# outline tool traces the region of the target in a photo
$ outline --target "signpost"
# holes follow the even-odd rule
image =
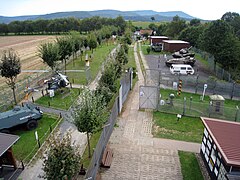
[[[202,97],[202,102],[204,99],[205,92],[207,88],[207,84],[204,84],[203,94]]]

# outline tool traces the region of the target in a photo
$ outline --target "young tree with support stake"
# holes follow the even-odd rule
[[[55,43],[43,43],[45,44],[41,44],[39,48],[39,57],[43,59],[43,62],[47,64],[53,71],[56,65],[57,60],[58,61],[60,57],[59,52],[59,48],[57,44]]]
[[[87,89],[85,89],[82,94],[82,95],[75,106],[73,111],[72,114],[74,118],[73,119],[73,123],[77,128],[79,132],[86,133],[87,135],[88,149],[88,153],[90,159],[91,156],[90,139],[90,135],[95,132],[96,132],[102,128],[102,126],[105,122],[108,116],[108,114],[105,101],[104,100],[102,95],[95,95],[95,93]]]
[[[10,50],[4,51],[1,58],[0,68],[1,72],[1,76],[6,78],[6,82],[7,84],[12,90],[13,91],[14,103],[17,104],[16,96],[15,92],[17,75],[20,74],[21,70],[20,58],[17,55],[11,48]]]

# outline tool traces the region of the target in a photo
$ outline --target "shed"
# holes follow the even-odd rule
[[[0,168],[1,170],[4,165],[9,165],[14,167],[15,170],[17,168],[16,163],[16,161],[13,155],[12,148],[13,145],[19,140],[19,136],[9,134],[1,133],[0,134]]]
[[[166,36],[150,36],[150,45],[154,45],[159,43],[163,43],[163,40],[168,40],[170,39]]]
[[[164,51],[173,52],[178,51],[184,48],[188,48],[190,47],[190,43],[185,41],[177,40],[163,40],[163,49]]]
[[[211,113],[214,113],[223,114],[224,110],[224,102],[225,100],[223,96],[219,95],[211,95],[209,96],[210,100],[211,108]]]
[[[204,130],[203,135],[201,146],[200,153],[203,160],[210,176],[212,180],[218,179],[227,180],[236,179],[240,179],[240,123],[236,122],[227,121],[216,119],[201,117],[204,126]]]

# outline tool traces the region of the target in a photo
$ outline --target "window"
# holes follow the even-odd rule
[[[208,136],[208,132],[206,128],[204,128],[204,134],[207,138]]]
[[[186,70],[186,67],[181,67],[181,70]]]
[[[191,70],[193,69],[189,67],[186,69]]]
[[[206,147],[205,146],[203,142],[201,146],[201,148],[204,155]]]
[[[214,149],[212,149],[211,154],[211,158],[213,162],[214,164],[216,160],[216,153]]]

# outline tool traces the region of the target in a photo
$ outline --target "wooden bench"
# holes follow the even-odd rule
[[[112,162],[113,154],[113,150],[107,146],[104,151],[101,164],[102,167],[110,168]]]

